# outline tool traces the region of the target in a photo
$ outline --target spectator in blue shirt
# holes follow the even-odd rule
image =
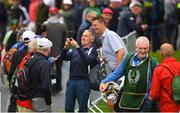
[[[68,112],[74,112],[75,105],[76,99],[77,99],[79,107],[79,112],[88,112],[88,108],[87,105],[90,92],[90,88],[88,78],[88,65],[92,66],[92,65],[96,63],[97,55],[97,53],[96,48],[92,47],[92,44],[94,40],[94,36],[93,35],[89,30],[85,30],[83,34],[82,35],[81,42],[81,46],[79,46],[77,42],[73,39],[67,38],[64,49],[63,50],[61,56],[63,60],[71,61],[70,62],[70,72],[69,79],[67,82],[65,98],[65,111]],[[72,49],[67,49],[70,48]]]

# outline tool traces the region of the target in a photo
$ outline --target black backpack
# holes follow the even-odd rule
[[[31,59],[27,61],[24,66],[18,69],[17,72],[17,77],[18,89],[17,87],[18,91],[18,96],[20,100],[26,100],[31,98],[31,97],[38,88],[39,83],[33,84],[31,82],[30,78],[31,68],[36,62],[41,60],[42,59],[44,58],[37,58],[33,57],[35,58],[29,58]]]
[[[105,62],[104,61],[100,61],[99,59],[98,63],[91,68],[88,74],[89,81],[90,85],[90,89],[94,90],[99,91],[99,87],[102,80],[105,79],[106,75],[107,77],[107,73],[105,69]]]

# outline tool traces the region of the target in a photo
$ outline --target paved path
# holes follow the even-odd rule
[[[59,111],[63,112],[64,111],[65,95],[64,97],[65,92],[65,88],[66,82],[68,78],[68,74],[69,64],[68,62],[64,62],[63,65],[63,71],[62,69],[63,74],[62,78],[63,82],[62,80],[63,85],[61,86],[63,86],[63,90],[57,94],[52,96],[52,111],[55,112],[61,112]],[[7,81],[5,85],[4,86],[0,80],[0,84],[1,100],[0,105],[1,110],[0,112],[7,112],[8,100],[8,98],[10,94],[8,89],[8,85]]]
[[[63,90],[57,94],[53,95],[52,98],[52,111],[55,112],[64,112],[65,98],[65,90],[66,82],[68,78],[69,74],[69,62],[64,61],[63,63],[62,70],[62,82]],[[7,81],[5,85],[4,86],[0,80],[0,85],[1,99],[0,108],[1,108],[0,112],[7,112],[7,108],[9,101],[8,103],[10,93],[9,92],[8,85]],[[91,94],[92,100],[96,99],[100,96],[99,92],[97,92],[91,91]]]

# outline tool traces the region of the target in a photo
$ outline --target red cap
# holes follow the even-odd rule
[[[58,13],[58,8],[54,7],[50,7],[49,10],[50,13]]]
[[[110,8],[107,8],[103,9],[102,13],[113,14],[112,10]]]

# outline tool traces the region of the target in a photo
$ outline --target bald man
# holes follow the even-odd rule
[[[155,69],[153,73],[152,84],[150,92],[150,100],[158,100],[158,104],[160,109],[160,112],[179,112],[180,110],[180,105],[176,104],[175,101],[172,100],[172,92],[171,83],[173,78],[171,74],[168,70],[169,69],[174,75],[180,75],[180,62],[179,62],[173,57],[174,51],[172,44],[166,43],[160,47],[160,55],[162,59],[162,63],[158,66]],[[167,66],[168,69],[166,69]],[[164,67],[165,65],[166,67]]]
[[[117,80],[123,76],[125,75],[124,88],[122,92],[122,95],[120,95],[120,100],[118,104],[119,110],[118,108],[118,112],[121,111],[126,112],[130,112],[134,111],[139,112],[137,111],[144,112],[149,112],[151,109],[151,102],[148,97],[151,83],[152,73],[153,70],[157,64],[157,61],[148,55],[150,46],[149,41],[147,37],[142,36],[138,38],[137,37],[135,47],[136,53],[132,54],[128,54],[122,61],[120,65],[116,68],[114,72],[109,75],[101,82],[100,89],[103,93],[104,92],[107,86],[106,83]]]

